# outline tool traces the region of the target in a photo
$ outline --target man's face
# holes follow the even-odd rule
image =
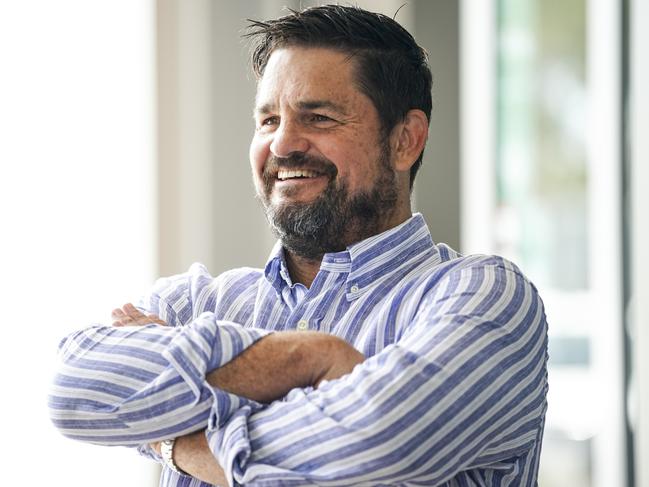
[[[256,132],[249,151],[256,189],[272,227],[288,249],[303,257],[316,258],[324,253],[343,250],[349,244],[382,231],[397,200],[395,174],[391,166],[388,140],[382,137],[378,114],[371,101],[355,87],[352,61],[347,55],[331,49],[281,48],[272,54],[258,87],[255,111]]]

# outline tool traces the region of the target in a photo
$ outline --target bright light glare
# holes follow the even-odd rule
[[[131,486],[154,485],[154,465],[128,449],[96,447],[74,443],[60,436],[49,422],[46,406],[47,389],[55,366],[57,342],[69,331],[95,321],[107,321],[111,309],[135,298],[151,284],[156,260],[154,240],[155,223],[154,190],[154,96],[153,5],[151,1],[88,2],[79,0],[37,1],[0,2],[0,219],[2,231],[0,259],[2,308],[4,312],[1,363],[3,392],[1,423],[3,438],[3,485]]]

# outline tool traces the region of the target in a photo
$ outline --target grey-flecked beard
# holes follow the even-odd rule
[[[269,223],[274,234],[279,238],[286,249],[301,257],[309,259],[319,259],[326,253],[342,251],[350,245],[380,232],[385,221],[396,206],[398,195],[395,172],[389,165],[389,152],[384,149],[379,162],[380,172],[374,185],[369,191],[350,196],[345,182],[337,183],[335,177],[336,171],[330,168],[334,165],[327,160],[311,158],[301,155],[273,161],[276,166],[290,168],[308,167],[312,169],[322,167],[322,172],[329,175],[330,180],[324,192],[311,203],[294,203],[277,206],[270,204],[269,200],[275,180],[265,173],[264,195],[260,196]]]

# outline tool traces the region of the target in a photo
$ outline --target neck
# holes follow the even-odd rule
[[[285,255],[287,267],[292,281],[295,283],[300,283],[309,288],[314,280],[320,268],[322,260],[322,256],[314,259],[308,259],[297,255],[291,252],[286,250]]]
[[[313,282],[321,266],[323,255],[313,258],[307,258],[296,254],[285,248],[285,255],[287,267],[292,281],[295,283],[300,283],[309,288]],[[403,223],[409,219],[412,215],[408,207],[407,211],[396,213],[383,225],[375,230],[371,235],[360,235],[356,234],[354,238],[343,238],[347,247],[353,244],[375,235],[382,233]]]

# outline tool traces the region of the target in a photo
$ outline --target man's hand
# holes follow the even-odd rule
[[[325,352],[321,349],[314,349],[313,352],[319,363],[321,368],[319,372],[311,379],[311,383],[316,389],[324,381],[333,380],[341,377],[351,372],[355,366],[361,363],[365,360],[365,356],[345,341],[336,337],[330,336],[321,337],[320,335],[319,339],[326,338],[329,352]]]
[[[154,323],[162,325],[167,325],[164,321],[160,319],[157,315],[153,314],[146,315],[141,312],[131,303],[127,303],[121,308],[117,308],[112,311],[111,316],[113,320],[112,326],[120,327],[123,326],[140,326]]]

